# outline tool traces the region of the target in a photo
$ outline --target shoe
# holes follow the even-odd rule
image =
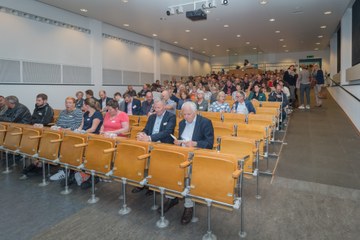
[[[165,213],[171,208],[179,203],[179,202],[178,198],[173,198],[175,199],[167,199],[167,200],[164,204],[164,213]],[[161,208],[162,207],[158,208],[158,211],[161,215]]]
[[[137,193],[145,189],[143,188],[145,187],[136,187],[130,191],[133,193]]]
[[[36,172],[38,167],[36,167],[36,165],[32,163],[33,164],[31,164],[25,168],[24,168],[22,172],[25,176],[26,175],[31,172]]]
[[[322,107],[322,105],[321,104],[317,104],[316,107]]]
[[[183,225],[188,224],[191,220],[193,216],[193,209],[192,207],[190,208],[184,208],[184,210],[181,220],[181,224]]]
[[[76,181],[75,177],[75,173],[72,171],[71,171],[68,177],[68,186],[69,186],[75,182]],[[63,187],[65,187],[65,178],[60,180],[60,185]]]
[[[90,188],[91,188],[92,184],[91,182],[92,182],[91,178],[92,180],[91,176],[89,179],[82,183],[81,183],[80,187],[82,187],[80,188],[84,190]],[[94,182],[96,185],[99,181],[99,177],[95,177]]]
[[[58,181],[64,179],[65,179],[65,174],[64,170],[60,169],[62,170],[60,170],[55,174],[50,177],[50,180],[53,181]],[[68,175],[69,177],[69,174]]]
[[[152,196],[154,192],[148,189],[147,190],[145,194],[147,196]]]
[[[310,109],[310,105],[306,105],[306,109],[310,110],[308,109]]]
[[[24,174],[18,179],[23,180],[29,179],[28,178],[28,176],[26,174]]]
[[[305,109],[304,105],[302,105],[297,108],[302,110]]]

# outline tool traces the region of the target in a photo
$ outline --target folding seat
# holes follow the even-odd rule
[[[130,115],[128,116],[129,118],[129,126],[138,126],[139,124],[139,116],[137,115]]]
[[[82,164],[78,166],[78,169],[82,169],[86,172],[91,174],[92,188],[92,192],[91,197],[87,202],[92,204],[98,202],[99,198],[95,196],[95,175],[107,178],[109,176],[105,175],[111,170],[113,158],[114,158],[114,153],[116,150],[115,145],[116,147],[116,139],[111,138],[107,138],[101,135],[89,134],[88,142],[84,144],[86,146],[85,151],[85,156],[84,160]]]
[[[249,156],[244,163],[244,172],[253,174],[256,178],[257,185],[256,194],[256,198],[259,199],[261,198],[259,192],[259,175],[258,171],[259,167],[259,149],[258,151],[259,141],[257,140],[244,137],[235,137],[225,136],[221,138],[219,152],[229,154],[234,154],[240,158],[244,158],[244,156]]]
[[[61,140],[61,145],[58,160],[55,160],[57,163],[64,167],[65,177],[65,183],[64,190],[60,193],[65,195],[71,193],[72,190],[68,188],[68,181],[69,169],[79,171],[78,166],[83,163],[85,146],[86,146],[88,135],[79,133],[74,133],[70,131],[65,131]]]
[[[26,166],[26,158],[28,158],[33,159],[34,155],[38,152],[39,143],[41,134],[42,134],[43,129],[41,128],[37,128],[28,125],[28,126],[23,128],[22,131],[22,136],[20,144],[18,149],[16,153],[22,156],[23,162],[23,168],[27,167]],[[26,175],[25,177],[21,177],[21,179],[26,179]]]
[[[49,184],[46,180],[45,171],[45,163],[51,164],[53,165],[57,165],[59,155],[59,151],[63,135],[63,131],[51,130],[47,129],[43,131],[41,135],[36,138],[40,138],[40,141],[38,151],[33,157],[36,158],[42,162],[42,170],[43,176],[42,183],[39,184],[39,186],[46,186]]]
[[[219,112],[207,112],[201,111],[203,112],[199,112],[200,115],[212,121],[222,121],[222,114]]]
[[[107,175],[112,177],[116,180],[122,182],[122,193],[123,203],[122,207],[119,211],[119,214],[123,215],[128,214],[131,210],[126,203],[126,184],[129,184],[133,186],[139,187],[143,186],[142,182],[147,175],[150,154],[149,153],[151,146],[154,144],[150,142],[142,142],[134,140],[122,140],[117,142],[116,149],[116,155],[114,160],[113,169]],[[155,194],[154,197],[155,200]]]
[[[3,124],[2,135],[6,132],[0,151],[5,152],[6,160],[6,168],[3,172],[5,175],[13,171],[9,169],[8,155],[9,153],[13,153],[13,166],[16,166],[15,161],[15,152],[18,148],[19,147],[22,135],[22,128],[17,126],[9,125],[5,130]]]
[[[213,122],[215,144],[214,142],[214,148],[216,148],[219,144],[219,139],[223,136],[235,136],[236,132],[235,129],[236,129],[234,124],[233,123],[217,122]]]
[[[155,144],[150,154],[150,161],[148,175],[142,182],[145,185],[149,186],[150,189],[161,193],[161,216],[156,224],[160,229],[168,226],[169,222],[164,215],[164,195],[166,194],[172,196],[181,198],[185,195],[186,185],[190,171],[191,157],[194,150],[193,148],[189,148],[181,147],[169,144]]]
[[[129,138],[132,139],[136,140],[137,134],[143,130],[145,128],[142,126],[131,126],[130,129]]]
[[[207,150],[199,150],[194,152],[194,156],[192,162],[192,170],[188,196],[190,196],[193,201],[207,205],[207,216],[208,228],[207,232],[203,237],[203,239],[216,239],[216,236],[212,233],[211,226],[211,207],[214,206],[227,210],[240,209],[241,222],[239,235],[242,237],[246,236],[243,226],[244,222],[243,210],[244,204],[244,197],[242,196],[243,186],[243,169],[244,159],[233,154],[225,154]]]
[[[247,123],[250,124],[255,124],[266,125],[270,126],[270,131],[272,132],[270,141],[273,142],[275,138],[275,134],[277,125],[276,117],[272,116],[273,115],[255,114],[249,114],[247,119]]]
[[[142,116],[139,116],[139,127],[140,125],[143,129],[145,127],[148,119],[148,116],[144,116],[146,115]]]
[[[246,121],[247,116],[246,114],[232,113],[224,113],[222,114],[223,118],[223,121],[226,122],[235,123],[233,124],[241,123],[245,123]]]

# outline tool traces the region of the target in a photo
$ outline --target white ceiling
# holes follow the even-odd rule
[[[194,22],[186,18],[184,13],[167,16],[166,12],[169,6],[195,2],[190,0],[63,0],[37,0],[44,3],[79,14],[153,38],[153,33],[157,34],[157,38],[168,43],[198,52],[213,57],[232,55],[244,55],[258,52],[269,53],[307,51],[327,49],[331,36],[337,28],[346,9],[353,0],[268,0],[267,4],[261,5],[259,0],[228,0],[228,6],[221,5],[222,0],[215,0],[217,7],[210,9],[206,20]],[[194,5],[190,4],[183,7],[185,11],[194,10]],[[324,15],[325,11],[332,11],[330,15]],[[86,13],[80,11],[80,9],[88,9]],[[201,4],[197,4],[196,8],[201,8]],[[320,26],[327,26],[322,30]],[[274,33],[277,29],[281,33]],[[275,21],[269,22],[272,17]],[[124,24],[130,24],[126,28]]]

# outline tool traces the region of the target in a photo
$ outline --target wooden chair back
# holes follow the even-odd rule
[[[63,132],[57,131],[48,130],[44,130],[41,136],[38,153],[38,157],[44,159],[48,161],[52,161],[58,159],[58,156],[61,143],[63,134]]]
[[[39,144],[42,133],[42,129],[38,128],[30,127],[24,127],[23,130],[22,138],[20,143],[19,150],[21,153],[26,155],[31,156],[37,153],[38,151]]]
[[[6,135],[3,143],[3,147],[8,150],[14,151],[17,150],[20,144],[21,139],[22,135],[22,128],[9,125],[6,130]]]

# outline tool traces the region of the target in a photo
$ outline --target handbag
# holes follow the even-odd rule
[[[322,86],[320,92],[318,93],[318,97],[321,99],[327,99],[327,92],[326,87]]]

